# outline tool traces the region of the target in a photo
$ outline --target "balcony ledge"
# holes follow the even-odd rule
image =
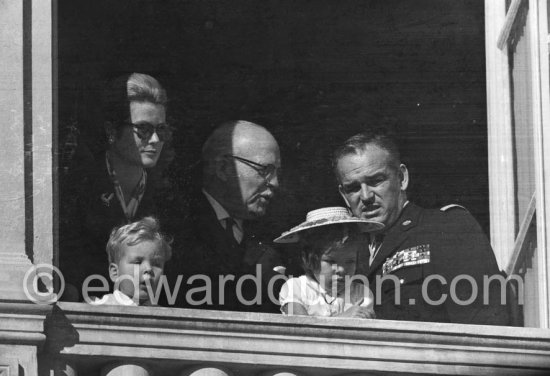
[[[18,303],[0,302],[0,344],[15,345],[36,346],[39,350],[46,341],[46,337],[44,327],[44,323],[47,316],[52,311],[52,306],[29,303]]]
[[[302,372],[319,375],[337,372],[358,372],[426,374],[518,375],[526,372],[546,374],[550,367],[550,331],[531,328],[501,327],[437,323],[344,319],[289,316],[267,314],[147,307],[92,306],[74,303],[58,303],[47,325],[47,352],[65,359],[80,362],[89,362],[92,358],[125,361],[138,360],[182,366],[196,364],[212,364],[242,370],[254,365],[254,369],[272,369],[284,366]]]

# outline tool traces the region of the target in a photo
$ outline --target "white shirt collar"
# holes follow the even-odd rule
[[[132,298],[129,297],[120,291],[118,290],[113,290],[113,295],[117,302],[123,305],[133,306],[137,306],[136,302],[134,302]]]
[[[231,217],[235,222],[237,226],[238,230],[242,235],[243,231],[243,221],[244,220],[232,217],[222,205],[206,191],[203,189],[201,190],[214,210],[216,214],[218,221],[223,222],[225,227],[225,219]]]
[[[205,195],[208,201],[214,210],[216,214],[218,220],[221,221],[231,216],[229,214],[222,205],[207,192],[203,189],[202,190],[203,194]]]
[[[88,303],[94,305],[113,305],[134,306],[138,306],[138,304],[125,294],[118,290],[114,290],[112,294],[107,294],[100,298],[96,298]]]

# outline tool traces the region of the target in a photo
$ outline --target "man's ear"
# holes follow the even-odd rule
[[[345,203],[349,210],[350,209],[351,211],[351,206],[344,193],[343,188],[341,184],[339,184],[338,188],[339,192]]]
[[[104,124],[104,128],[106,136],[108,140],[114,140],[116,137],[116,129],[113,123],[109,121],[106,121]]]
[[[229,167],[230,167],[228,158],[221,157],[217,157],[215,161],[215,168],[216,176],[222,181],[227,181],[229,176],[228,171]]]
[[[401,190],[404,191],[407,189],[409,182],[409,176],[407,167],[403,164],[400,164],[399,168],[399,172],[401,184]]]
[[[112,282],[116,282],[117,279],[119,275],[118,269],[118,265],[115,263],[110,263],[109,266],[109,276]]]

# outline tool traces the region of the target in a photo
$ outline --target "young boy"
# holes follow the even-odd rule
[[[374,318],[373,301],[373,296],[367,285],[355,282],[359,277],[354,277],[356,266],[357,252],[361,250],[363,244],[358,237],[359,230],[368,231],[379,229],[383,226],[376,222],[351,217],[345,207],[330,207],[316,210],[308,213],[306,221],[290,230],[274,241],[279,243],[299,242],[302,247],[302,263],[306,274],[297,278],[291,278],[283,285],[279,297],[283,314],[292,315],[299,315],[368,318]],[[364,283],[368,284],[367,278],[363,278]]]
[[[100,305],[152,305],[157,303],[151,301],[151,296],[157,296],[157,286],[164,269],[164,265],[171,257],[171,249],[170,242],[160,231],[158,221],[152,217],[145,217],[138,221],[113,229],[106,247],[109,261],[109,272],[110,278],[114,283],[114,293],[105,295],[91,304]]]

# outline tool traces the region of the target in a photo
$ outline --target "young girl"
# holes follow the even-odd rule
[[[368,318],[374,318],[373,301],[372,293],[368,287],[368,280],[363,276],[355,276],[357,253],[363,245],[358,236],[360,231],[373,231],[383,227],[380,223],[353,217],[349,214],[347,209],[342,207],[330,207],[316,210],[308,213],[305,222],[282,234],[275,242],[282,243],[300,242],[302,249],[302,263],[306,274],[296,278],[291,278],[283,285],[279,297],[283,314],[298,315]]]

